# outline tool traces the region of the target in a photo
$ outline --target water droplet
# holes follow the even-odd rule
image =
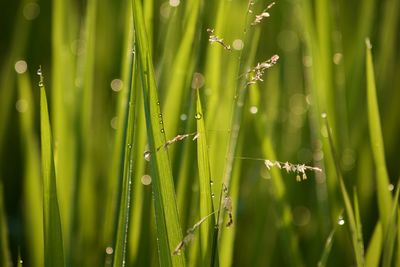
[[[161,118],[159,121],[159,124],[163,124],[163,120]]]
[[[162,118],[162,114],[161,113],[157,116],[160,118]]]
[[[211,197],[214,198],[215,196],[215,194],[213,193],[211,193]]]
[[[345,219],[344,221],[343,217],[339,217],[338,222],[339,225],[344,225],[345,223]]]
[[[202,114],[200,113],[196,113],[195,115],[195,119],[199,120],[200,119],[202,118]]]
[[[325,119],[326,117],[327,119],[327,115],[324,111],[322,114],[321,112],[321,118]]]
[[[149,162],[151,158],[151,152],[149,151],[145,151],[144,154],[144,159]]]
[[[128,146],[128,149],[130,149],[132,148],[132,144],[128,144],[127,148]]]
[[[164,133],[164,128],[161,128],[160,131],[162,133]]]
[[[157,101],[157,105],[160,105],[160,103],[161,102]]]
[[[257,106],[254,106],[250,107],[250,113],[252,114],[256,114],[258,111],[258,107]]]
[[[180,117],[181,120],[183,121],[187,120],[187,115],[185,114],[181,114]]]
[[[41,76],[42,75],[42,71],[40,67],[39,68],[37,71],[37,75]]]
[[[22,264],[23,262],[22,258],[19,262],[20,263]]]
[[[144,185],[150,185],[152,181],[152,180],[151,176],[150,176],[146,174],[147,175],[143,175],[141,178],[141,183]]]
[[[40,86],[38,87],[43,87],[44,85],[44,84],[41,80],[38,85]]]
[[[213,180],[210,180],[210,184],[212,187],[213,183]]]
[[[394,185],[393,184],[389,184],[388,186],[388,190],[391,191],[395,190],[394,189]]]
[[[106,254],[110,255],[113,254],[113,248],[111,247],[107,247],[106,250]]]

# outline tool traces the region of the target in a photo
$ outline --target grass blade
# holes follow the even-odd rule
[[[383,235],[382,232],[382,226],[380,222],[378,221],[373,232],[366,254],[365,261],[365,266],[368,267],[375,267],[379,266],[380,258],[381,256]]]
[[[18,75],[18,96],[20,100],[27,104],[27,109],[20,112],[20,122],[22,147],[22,152],[24,155],[25,170],[24,171],[24,220],[27,221],[25,231],[31,233],[28,238],[27,246],[28,256],[30,259],[30,266],[42,267],[44,263],[43,252],[43,209],[42,186],[40,164],[40,151],[36,133],[35,132],[35,111],[34,98],[32,94],[32,86],[28,73],[22,73]]]
[[[152,66],[152,59],[145,28],[142,7],[140,1],[132,0],[136,46],[136,51],[138,58],[138,67],[142,84],[148,141],[151,155],[152,181],[157,231],[159,256],[160,264],[167,266],[185,266],[184,254],[171,257],[173,249],[182,239],[182,233],[180,227],[171,168],[167,150],[162,148],[157,152],[157,148],[165,144],[166,140],[164,132],[162,116],[159,103],[155,79]]]
[[[345,208],[346,213],[349,224],[349,228],[351,235],[353,247],[355,255],[356,261],[357,266],[364,266],[364,251],[362,241],[362,237],[360,236],[361,230],[360,231],[361,225],[357,225],[359,218],[356,219],[356,216],[352,206],[351,201],[341,174],[338,158],[338,156],[336,153],[333,141],[333,138],[331,134],[330,128],[326,114],[327,113],[323,113],[322,118],[325,119],[325,125],[328,133],[328,137],[331,154],[335,164],[336,170],[336,174]]]
[[[132,148],[135,138],[136,112],[137,106],[136,100],[138,97],[138,91],[136,87],[136,78],[134,65],[138,63],[134,59],[131,63],[131,73],[128,97],[129,101],[127,113],[129,113],[125,116],[125,124],[123,127],[123,132],[122,137],[125,137],[125,141],[123,146],[124,150],[124,165],[122,183],[119,191],[121,196],[119,203],[119,207],[118,224],[116,232],[115,256],[114,257],[113,266],[125,266],[126,260],[126,246],[127,244],[130,209],[131,188],[133,173],[134,157],[135,153]]]
[[[400,188],[400,182],[398,182],[394,200],[394,205],[389,219],[387,231],[385,235],[385,240],[383,250],[383,259],[382,266],[384,267],[388,267],[392,266],[391,263],[393,259],[393,253],[395,245],[396,237],[396,224],[400,223],[397,221],[398,213],[398,204]]]
[[[211,187],[212,184],[210,166],[208,152],[207,140],[203,113],[199,90],[199,89],[196,90],[197,102],[196,107],[197,131],[198,136],[197,141],[197,148],[198,164],[199,176],[200,198],[200,218],[203,218],[210,214],[214,211],[212,202]],[[200,229],[201,258],[202,265],[205,266],[210,262],[211,255],[213,228],[213,224],[215,221],[214,213],[210,219],[205,221]]]
[[[59,266],[64,266],[64,261],[63,242],[61,224],[58,202],[57,196],[56,177],[53,155],[53,147],[47,100],[45,89],[43,82],[43,78],[40,67],[38,73],[40,76],[40,80],[39,84],[40,88],[40,113],[41,135],[42,161],[43,189],[44,221],[44,245],[45,265],[46,267]]]
[[[7,237],[8,235],[7,227],[5,214],[3,192],[3,185],[1,181],[0,182],[0,262],[1,266],[6,266],[8,267],[12,266]]]
[[[319,261],[317,266],[320,267],[325,267],[327,263],[331,250],[333,243],[333,238],[335,233],[337,229],[337,225],[339,224],[334,224],[334,226],[327,239],[326,240],[324,249],[320,260]],[[338,217],[340,218],[343,216],[341,215]]]
[[[368,120],[371,146],[376,169],[376,181],[380,219],[383,228],[383,232],[386,233],[391,210],[391,196],[388,192],[389,183],[389,179],[386,167],[385,155],[382,134],[376,89],[374,71],[371,51],[372,47],[368,39],[366,42],[366,68],[367,92]]]

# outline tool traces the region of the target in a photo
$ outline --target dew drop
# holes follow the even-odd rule
[[[161,113],[157,116],[160,118],[162,118],[162,114]]]
[[[210,180],[210,184],[212,187],[213,183],[213,180]]]
[[[132,148],[132,144],[128,144],[127,148],[128,146],[128,149],[130,149]]]
[[[322,114],[321,112],[321,116],[323,119],[327,118],[327,115],[324,111]]]
[[[113,254],[113,248],[111,247],[107,247],[106,249],[106,253],[109,255]]]
[[[394,189],[394,185],[393,184],[389,184],[388,186],[388,190],[391,191],[395,190]]]
[[[202,118],[202,114],[200,113],[196,113],[195,115],[195,119],[200,120]]]
[[[163,133],[165,132],[163,127],[162,129],[161,127],[160,132]]]
[[[40,81],[38,85],[40,86],[38,87],[43,87],[44,85],[42,81]]]
[[[163,120],[161,118],[159,121],[159,124],[163,124]]]
[[[343,217],[339,217],[338,222],[339,225],[344,225],[345,223],[345,219],[344,221]]]
[[[149,162],[151,158],[151,152],[149,151],[145,151],[144,154],[144,159]]]
[[[40,67],[37,71],[37,75],[41,76],[42,75],[42,71]]]
[[[211,193],[211,197],[214,198],[215,196],[215,194],[213,193]]]
[[[157,101],[157,105],[160,105],[160,103],[161,102]]]

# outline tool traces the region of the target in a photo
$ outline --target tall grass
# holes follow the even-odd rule
[[[51,2],[22,1],[19,6],[11,2],[0,22],[2,34],[0,64],[0,264],[7,266],[377,266],[396,266],[400,264],[399,195],[398,141],[399,83],[399,2],[395,0],[382,2],[371,0],[355,3],[343,1],[278,1],[274,4],[266,1],[226,0],[213,1],[139,0],[116,2],[55,0]],[[45,78],[35,75],[40,64]]]

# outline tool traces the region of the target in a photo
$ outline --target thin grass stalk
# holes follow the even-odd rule
[[[199,176],[200,198],[200,218],[204,218],[211,214],[211,218],[203,222],[200,228],[201,259],[201,264],[204,266],[210,262],[212,245],[213,227],[215,222],[214,209],[212,199],[212,194],[211,189],[212,185],[210,165],[208,153],[208,149],[206,131],[199,89],[196,89],[196,97],[197,95],[196,108],[197,130],[198,137],[197,140],[197,155]]]
[[[392,262],[396,262],[393,259],[393,255],[395,247],[397,232],[396,225],[400,222],[397,220],[398,214],[399,201],[400,183],[400,179],[397,184],[395,196],[393,200],[394,202],[390,217],[389,219],[387,233],[386,231],[384,240],[383,249],[383,257],[382,266],[384,267],[388,267],[392,266]],[[398,250],[397,253],[399,253]]]
[[[365,265],[364,252],[362,241],[362,237],[359,235],[362,231],[357,227],[361,227],[361,225],[357,225],[357,221],[355,213],[352,206],[351,201],[344,182],[342,176],[339,164],[339,160],[334,145],[333,138],[330,131],[330,126],[327,118],[325,112],[322,117],[325,121],[325,126],[328,132],[328,137],[331,154],[335,164],[336,170],[336,174],[338,182],[339,182],[340,190],[344,204],[347,217],[349,224],[348,223],[350,232],[357,266],[361,267]]]
[[[337,230],[338,224],[334,224],[334,226],[327,238],[325,244],[323,252],[319,261],[318,262],[317,266],[320,267],[325,267],[327,264],[328,260],[333,244],[334,239],[333,239],[335,234]],[[341,215],[338,217],[340,218],[343,216]]]
[[[116,231],[115,244],[115,254],[113,264],[114,267],[126,265],[126,249],[128,237],[128,231],[131,201],[131,188],[134,164],[134,157],[135,153],[133,147],[134,146],[136,122],[137,99],[139,95],[136,84],[137,80],[137,77],[134,72],[137,68],[137,61],[133,60],[131,64],[131,76],[129,84],[129,102],[127,111],[129,115],[125,116],[126,119],[124,129],[125,133],[122,135],[126,138],[123,146],[125,149],[124,157],[120,158],[124,161],[123,179],[119,189],[120,193],[118,224]]]

